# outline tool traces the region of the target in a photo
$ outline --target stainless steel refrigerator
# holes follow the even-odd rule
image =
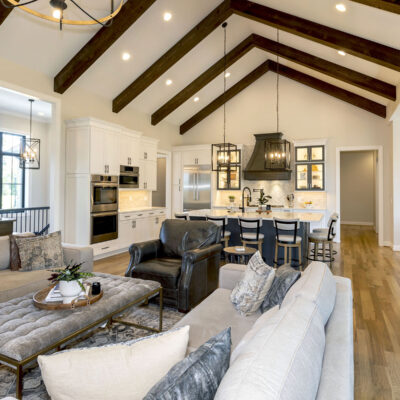
[[[184,166],[183,203],[183,207],[184,211],[204,209],[211,209],[211,167],[207,165],[200,165],[198,166]]]

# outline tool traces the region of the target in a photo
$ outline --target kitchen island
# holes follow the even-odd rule
[[[256,212],[248,212],[234,211],[230,212],[220,209],[205,209],[203,210],[197,210],[189,212],[190,219],[196,220],[205,219],[206,215],[215,216],[228,216],[228,225],[226,229],[231,232],[229,246],[241,246],[240,231],[238,220],[239,216],[247,218],[261,218],[263,222],[260,232],[264,234],[263,251],[263,256],[268,265],[273,265],[275,244],[275,229],[273,225],[273,219],[275,218],[288,220],[297,218],[300,222],[300,228],[297,234],[302,237],[302,244],[303,266],[307,265],[306,258],[306,254],[308,238],[311,223],[320,223],[324,217],[324,213],[299,212],[279,211],[263,212],[259,214]],[[280,249],[279,257],[280,259],[279,263],[283,263],[283,249]],[[297,250],[293,249],[292,259],[298,259]],[[294,261],[293,266],[298,265]]]

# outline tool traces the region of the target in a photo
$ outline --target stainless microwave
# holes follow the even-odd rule
[[[139,188],[139,167],[121,165],[120,167],[119,186],[121,188]]]

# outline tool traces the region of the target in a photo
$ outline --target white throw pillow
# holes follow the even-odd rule
[[[52,400],[77,400],[81,399],[90,400],[141,400],[152,387],[156,383],[178,362],[185,358],[189,337],[189,325],[178,329],[140,339],[135,341],[100,347],[75,349],[47,356],[39,356],[38,361],[46,388]]]
[[[243,278],[239,281],[237,283],[231,294],[231,300],[236,310],[243,315],[249,315],[255,313],[260,307],[265,297],[271,286],[275,276],[275,270],[271,267],[265,264],[259,252],[257,251],[250,260],[245,271]]]
[[[315,399],[318,390],[325,347],[325,335],[324,326],[316,304],[299,296],[287,307],[274,312],[268,320],[263,321],[262,327],[239,352],[231,364],[218,389],[215,400],[241,400],[245,399],[258,400],[296,400]]]

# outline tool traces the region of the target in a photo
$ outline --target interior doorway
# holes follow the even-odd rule
[[[375,231],[378,236],[379,245],[383,245],[383,201],[382,150],[381,146],[369,147],[350,147],[337,149],[336,198],[336,208],[339,213],[341,225],[364,226],[368,226]]]

